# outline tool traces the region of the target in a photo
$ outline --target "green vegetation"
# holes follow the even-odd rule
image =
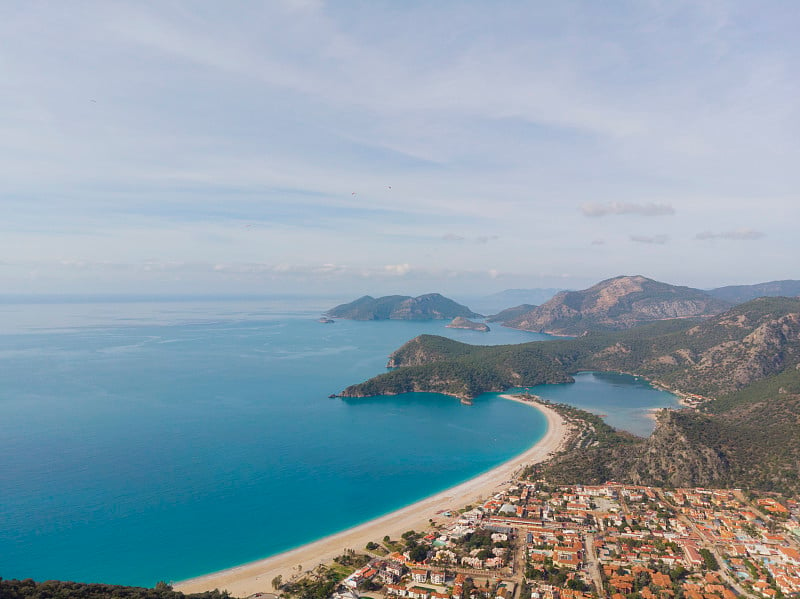
[[[282,588],[282,594],[299,599],[326,599],[331,596],[338,585],[346,576],[340,572],[333,568],[327,568],[321,565],[313,577],[305,577],[295,582],[286,583]]]
[[[555,586],[562,587],[583,592],[589,592],[592,587],[586,584],[579,579],[569,577],[570,571],[566,569],[555,566],[550,558],[547,558],[544,564],[538,566],[532,565],[527,566],[525,572],[525,577],[529,580],[539,580]]]
[[[216,590],[197,594],[186,594],[173,590],[171,586],[162,582],[158,583],[154,589],[102,584],[89,584],[73,582],[57,581],[36,582],[31,579],[21,580],[4,580],[0,578],[0,596],[4,599],[106,599],[110,598],[119,599],[226,599],[230,597],[229,593]]]
[[[704,569],[714,571],[719,570],[719,564],[717,560],[714,556],[709,550],[705,548],[701,548],[699,552],[704,562]]]
[[[558,408],[566,418],[580,421],[580,431],[567,452],[557,457],[546,474],[555,481],[567,483],[615,480],[664,486],[740,486],[787,493],[800,490],[800,298],[762,298],[736,307],[709,320],[672,319],[617,332],[593,333],[574,339],[501,346],[473,346],[426,334],[410,341],[392,355],[390,364],[400,368],[345,390],[344,395],[357,397],[418,391],[439,392],[470,399],[485,391],[499,391],[514,387],[571,381],[571,374],[583,370],[608,370],[637,373],[679,392],[714,398],[701,404],[699,411],[661,412],[655,433],[646,441],[611,429],[599,417],[564,406]]]

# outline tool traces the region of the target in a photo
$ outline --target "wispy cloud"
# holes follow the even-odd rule
[[[442,236],[441,239],[444,241],[458,243],[464,243],[485,244],[499,239],[499,235],[484,235],[469,237],[450,233]]]
[[[403,276],[407,274],[411,271],[411,266],[406,263],[402,264],[388,265],[384,266],[384,271],[390,274],[399,276]]]
[[[652,216],[663,216],[675,214],[675,210],[671,205],[662,203],[648,203],[644,204],[621,202],[610,202],[605,204],[595,203],[584,203],[581,207],[581,212],[588,217],[600,217],[610,215],[629,215]]]
[[[669,236],[665,234],[658,234],[653,236],[631,235],[629,239],[633,242],[646,244],[663,245],[669,242]]]
[[[210,0],[197,0],[195,11],[179,3],[121,0],[75,11],[63,3],[21,3],[1,22],[3,91],[0,106],[1,255],[40,266],[41,281],[65,258],[51,285],[114,287],[124,277],[134,284],[181,277],[215,289],[221,279],[298,281],[295,290],[312,281],[341,280],[344,291],[365,278],[385,282],[384,288],[479,277],[510,264],[532,286],[548,286],[560,271],[584,280],[626,271],[704,284],[704,272],[737,279],[768,275],[747,244],[730,243],[722,265],[716,242],[677,244],[699,230],[699,240],[753,240],[776,257],[800,254],[789,216],[797,213],[800,110],[795,21],[782,9],[764,11],[748,2],[640,2],[620,6],[583,0],[565,3],[417,2],[398,12],[381,3],[359,4],[298,0],[240,4],[235,11]],[[630,251],[629,232],[654,230],[671,236],[670,254],[656,265],[647,251]],[[22,267],[3,266],[0,287],[12,290]],[[786,265],[774,259],[769,277],[786,278]],[[649,230],[627,226],[646,217],[659,222]],[[634,243],[668,243],[640,234]],[[740,221],[759,231],[732,231]],[[501,284],[511,275],[504,271],[492,283]]]
[[[732,231],[716,232],[706,231],[698,233],[694,238],[698,240],[710,240],[714,239],[733,240],[745,241],[761,239],[765,237],[765,233],[751,229],[746,228]]]

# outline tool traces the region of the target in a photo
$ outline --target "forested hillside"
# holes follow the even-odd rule
[[[344,396],[365,396],[420,391],[442,392],[468,399],[486,391],[569,381],[579,370],[615,370],[639,374],[673,391],[705,397],[697,411],[662,412],[653,436],[622,448],[617,437],[610,433],[595,445],[585,445],[557,459],[551,475],[573,482],[613,479],[649,484],[682,485],[737,485],[779,490],[799,489],[800,473],[800,298],[760,298],[707,320],[672,319],[617,332],[590,334],[579,338],[503,346],[472,346],[433,336],[419,336],[393,353],[388,364],[398,369],[345,389]]]

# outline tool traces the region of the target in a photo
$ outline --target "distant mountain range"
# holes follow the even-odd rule
[[[749,285],[726,286],[710,290],[707,293],[713,297],[736,304],[746,302],[759,297],[774,297],[778,296],[791,297],[795,297],[800,296],[800,281],[796,280],[783,280]]]
[[[526,311],[520,306],[492,317],[492,321],[500,321],[505,326],[527,330],[562,335],[580,335],[590,331],[627,329],[640,324],[664,319],[709,316],[719,313],[733,305],[697,289],[666,284],[641,276],[622,276],[603,281],[583,291],[562,291],[543,304]]]
[[[395,295],[376,298],[365,296],[351,302],[334,307],[326,313],[326,317],[356,320],[427,320],[452,319],[457,317],[470,318],[482,318],[482,315],[475,313],[467,307],[437,293],[432,293],[415,297]]]

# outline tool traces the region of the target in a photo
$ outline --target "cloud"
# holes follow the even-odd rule
[[[411,269],[410,265],[406,263],[403,264],[389,265],[384,266],[384,270],[388,273],[400,276],[403,276],[409,273]]]
[[[600,217],[608,215],[623,215],[630,214],[644,216],[663,216],[675,214],[675,210],[671,205],[662,203],[652,203],[642,204],[622,202],[610,202],[605,204],[595,203],[585,203],[581,206],[581,210],[585,217]]]
[[[442,241],[457,243],[464,243],[485,244],[499,239],[499,235],[483,235],[472,237],[467,237],[460,235],[449,233],[451,234],[446,234],[441,237]]]
[[[651,244],[658,245],[662,245],[666,244],[669,240],[669,236],[664,234],[658,234],[653,236],[631,235],[630,240],[637,243]]]
[[[746,228],[744,229],[740,229],[733,231],[717,232],[706,231],[698,233],[695,237],[695,239],[700,240],[721,239],[728,240],[755,240],[760,239],[766,236],[765,233]]]

